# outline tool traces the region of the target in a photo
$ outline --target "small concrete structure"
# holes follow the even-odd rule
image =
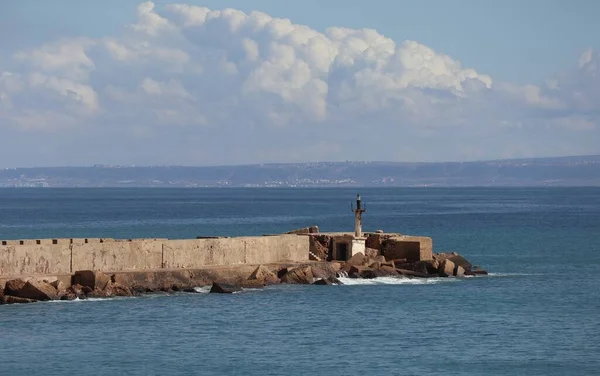
[[[345,261],[349,259],[354,255],[358,253],[365,253],[365,248],[366,238],[357,238],[351,234],[343,234],[341,235],[334,235],[332,238],[333,242],[332,249],[332,260]]]
[[[367,210],[362,207],[361,197],[357,193],[356,208],[351,206],[355,215],[354,228],[354,235],[349,234],[333,235],[332,256],[332,260],[345,261],[349,259],[357,253],[365,253],[366,245],[366,239],[363,235],[362,230],[362,214]]]

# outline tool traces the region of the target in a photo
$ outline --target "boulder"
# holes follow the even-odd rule
[[[4,288],[0,287],[0,300],[4,295]]]
[[[312,284],[313,280],[313,275],[311,266],[305,266],[303,267],[299,267],[292,269],[285,274],[281,279],[281,283],[294,284]]]
[[[428,261],[415,261],[413,262],[395,263],[395,268],[397,269],[410,270],[418,273],[427,274],[429,273],[428,268]]]
[[[439,269],[439,276],[444,277],[449,277],[454,275],[454,271],[455,265],[453,262],[448,259],[445,259],[441,261]]]
[[[34,299],[33,299],[17,297],[15,296],[6,295],[1,298],[0,303],[1,304],[14,304],[33,303],[38,301]]]
[[[431,277],[432,276],[426,273],[418,272],[412,270],[400,269],[396,269],[396,270],[400,275],[408,277],[427,278]]]
[[[209,292],[212,293],[232,293],[242,291],[242,289],[240,286],[228,284],[223,283],[213,282],[212,286]]]
[[[454,276],[459,277],[463,277],[465,275],[465,271],[463,267],[459,265],[456,265],[454,271]]]
[[[440,262],[446,259],[450,260],[451,261],[456,265],[463,267],[464,270],[467,271],[474,269],[472,264],[467,260],[459,254],[457,252],[454,252],[450,253],[439,253],[434,255],[434,259],[440,261]]]
[[[128,297],[133,296],[133,293],[131,289],[118,283],[112,283],[112,282],[104,289],[107,293],[107,295],[111,296]],[[176,286],[173,287],[178,289],[179,290],[180,289]]]
[[[12,295],[17,297],[44,301],[49,300],[54,300],[58,298],[57,290],[51,285],[49,283],[36,281],[37,280],[30,280],[19,290],[10,295]]]
[[[293,270],[293,267],[286,267],[281,269],[277,272],[277,276],[280,280],[285,275],[292,270]]]
[[[241,282],[240,286],[244,288],[262,288],[266,285],[264,281],[256,279],[252,279],[254,280],[246,280]]]
[[[60,294],[66,290],[65,286],[63,282],[59,280],[56,280],[50,283],[50,285],[54,287],[57,291]]]
[[[79,284],[83,286],[86,286],[93,290],[96,289],[102,290],[111,282],[111,278],[105,274],[99,271],[83,270],[85,271],[76,271],[72,278],[73,284]]]
[[[351,278],[355,278],[372,279],[378,277],[376,271],[371,268],[364,266],[352,266],[350,269],[349,273],[349,277]]]
[[[438,260],[429,260],[427,261],[426,262],[426,268],[428,273],[433,275],[433,274],[437,275],[439,273],[439,269],[440,263]]]
[[[377,272],[378,276],[382,277],[393,276],[398,276],[399,274],[397,270],[393,267],[388,265],[382,265]]]
[[[65,291],[62,295],[60,295],[59,299],[62,300],[74,300],[78,298],[74,293],[69,291]]]
[[[368,261],[367,257],[363,254],[359,252],[358,252],[345,262],[343,269],[344,271],[349,272],[352,266],[364,266],[366,265]]]
[[[14,279],[6,282],[4,290],[4,294],[7,295],[16,296],[17,291],[20,291],[25,285],[26,283],[27,282],[21,279]]]
[[[320,279],[314,282],[313,285],[341,285],[343,284],[340,280],[335,277],[328,277],[330,278],[326,278]]]
[[[280,282],[280,279],[271,270],[264,266],[260,264],[250,276],[247,280],[254,281],[260,281],[263,285],[265,284],[269,285],[272,284],[276,284]]]
[[[365,255],[367,258],[371,258],[373,259],[381,255],[379,249],[371,248],[366,248],[365,251]]]
[[[311,265],[311,269],[313,274],[313,278],[318,279],[326,279],[331,277],[335,277],[337,274],[337,270],[329,263],[317,263],[319,264],[315,264]]]
[[[333,271],[334,270],[336,273],[341,270],[342,266],[342,263],[338,262],[330,262],[329,264]]]
[[[86,296],[88,298],[103,298],[112,297],[110,289],[105,289],[95,288],[95,289],[87,293]]]

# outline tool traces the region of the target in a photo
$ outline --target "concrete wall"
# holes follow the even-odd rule
[[[70,273],[71,265],[71,250],[69,244],[53,244],[36,244],[32,245],[26,244],[20,244],[0,246],[0,276],[5,275],[51,274],[59,274]]]
[[[405,259],[408,261],[416,261],[433,260],[432,244],[432,239],[428,237],[408,236],[401,235],[399,236],[394,236],[384,241],[382,246],[383,254],[388,260],[397,259]]]
[[[109,272],[145,270],[153,270],[165,268],[196,268],[206,266],[277,263],[282,262],[300,262],[308,260],[309,240],[307,236],[291,235],[177,240],[157,239],[117,240],[111,239],[50,239],[15,241],[2,241],[0,247],[0,276],[51,275],[68,274],[80,270],[99,270]]]

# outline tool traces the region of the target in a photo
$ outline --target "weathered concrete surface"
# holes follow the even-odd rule
[[[71,272],[71,254],[70,245],[66,244],[24,244],[0,246],[0,276],[13,276],[43,274],[63,274]]]
[[[387,260],[404,259],[408,261],[424,261],[433,259],[432,244],[432,239],[428,237],[398,235],[385,240],[382,244],[382,252]]]
[[[163,261],[163,268],[193,268],[205,266],[218,265],[261,264],[287,261],[292,262],[308,261],[309,238],[305,236],[291,235],[283,235],[279,236],[247,237],[207,239],[181,240],[171,240],[164,242]]]
[[[181,240],[153,239],[118,240],[105,238],[93,238],[51,239],[2,241],[0,247],[0,280],[18,277],[29,277],[43,275],[52,276],[70,274],[78,270],[99,270],[109,272],[123,271],[152,270],[164,268],[194,268],[206,266],[274,263],[279,262],[300,262],[309,260],[309,237],[300,235],[281,235],[275,236],[223,238]]]
[[[83,270],[99,270],[108,271],[139,270],[158,269],[162,267],[163,255],[163,242],[160,240],[144,240],[140,241],[119,241],[102,243],[98,242],[78,244],[72,244],[72,271]]]

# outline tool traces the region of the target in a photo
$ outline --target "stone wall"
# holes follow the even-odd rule
[[[109,272],[145,270],[153,270],[167,268],[193,268],[207,266],[272,263],[283,262],[300,262],[308,260],[309,240],[307,236],[289,235],[249,237],[174,240],[162,239],[135,239],[131,240],[99,239],[53,239],[0,241],[0,276],[51,275],[69,274],[79,270],[99,270]]]

